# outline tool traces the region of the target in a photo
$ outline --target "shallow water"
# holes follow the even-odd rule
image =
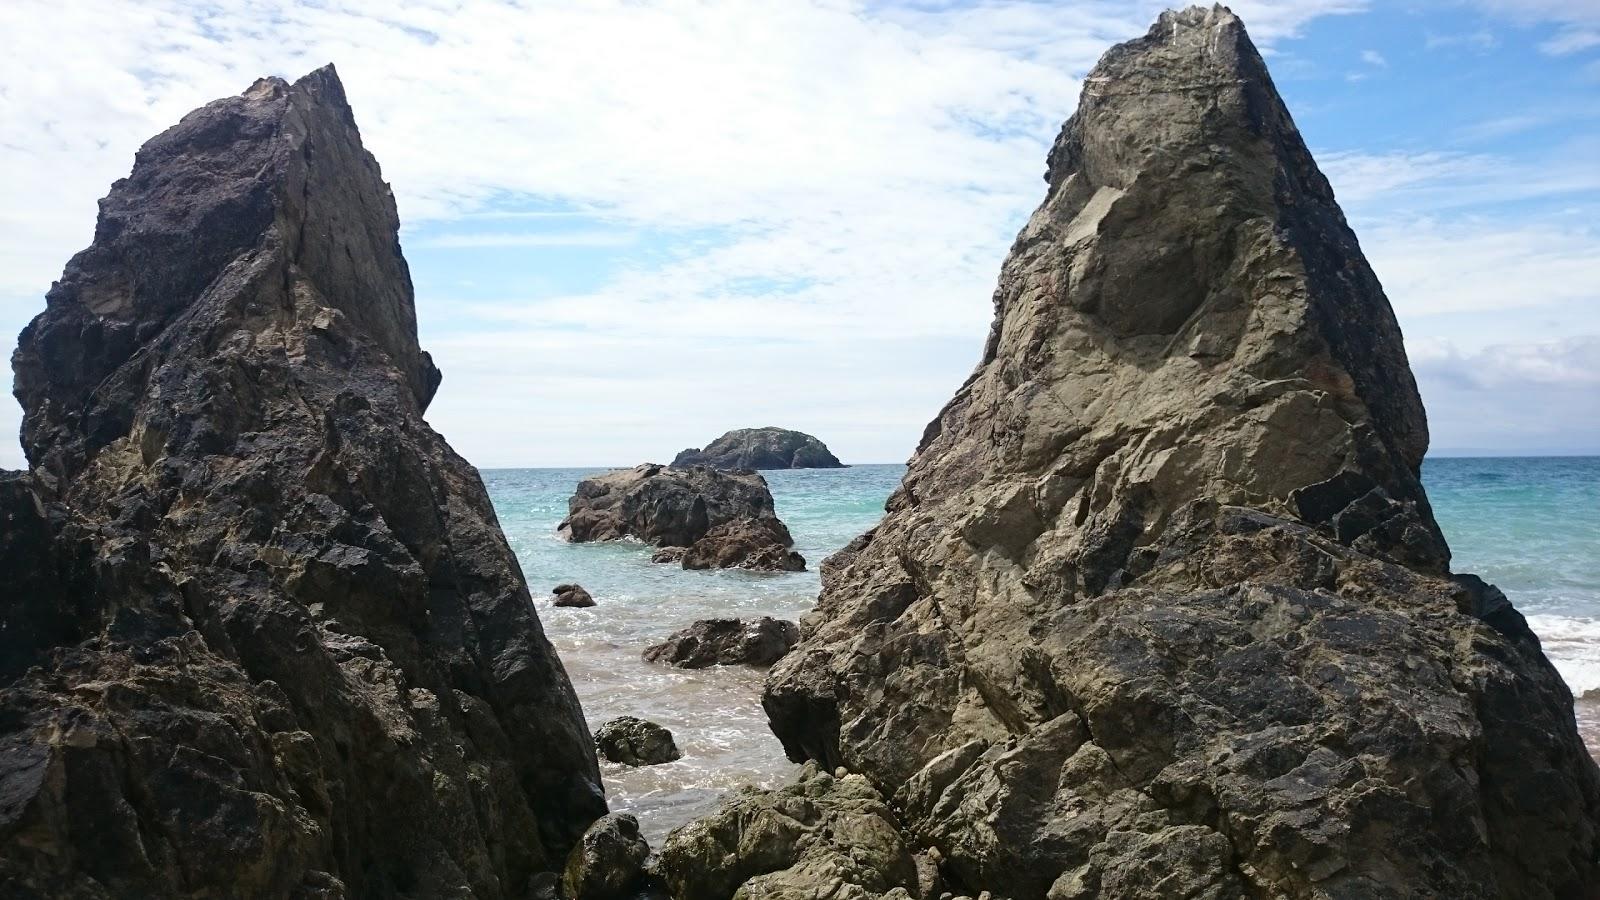
[[[809,564],[806,573],[758,574],[739,571],[700,572],[649,563],[650,549],[639,543],[568,544],[555,535],[577,481],[602,469],[489,470],[482,473],[505,532],[524,569],[548,636],[561,654],[592,728],[617,715],[634,714],[669,727],[685,757],[676,763],[636,769],[602,762],[611,808],[635,813],[653,845],[673,827],[708,812],[725,790],[745,784],[776,787],[795,771],[768,728],[758,700],[764,672],[737,667],[687,671],[643,663],[640,651],[694,620],[719,616],[796,618],[812,606],[819,587],[817,563],[880,519],[884,501],[903,475],[902,465],[765,472],[779,513]],[[597,606],[587,609],[555,608],[543,592],[562,581],[579,581],[596,597]]]
[[[535,594],[544,626],[567,667],[592,727],[617,715],[634,714],[671,728],[685,757],[673,764],[635,769],[603,763],[611,808],[635,813],[653,845],[673,827],[707,812],[726,790],[745,784],[777,786],[794,771],[768,729],[759,701],[762,672],[731,667],[687,672],[643,663],[642,649],[698,618],[769,615],[793,619],[811,607],[818,589],[817,563],[879,520],[884,500],[900,481],[904,465],[875,465],[838,469],[765,472],[777,506],[808,563],[808,572],[765,575],[742,572],[693,572],[649,562],[650,549],[639,543],[567,544],[554,533],[578,480],[603,469],[488,470],[483,475],[499,517]],[[1425,464],[1424,477],[1436,515],[1453,549],[1455,571],[1474,572],[1499,585],[1526,615],[1575,694],[1592,693],[1578,704],[1579,719],[1592,748],[1600,746],[1600,458],[1533,458],[1529,459],[1432,459]],[[563,581],[580,581],[598,600],[592,609],[554,609],[543,592]]]

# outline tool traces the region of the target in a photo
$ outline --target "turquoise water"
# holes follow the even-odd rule
[[[746,784],[774,786],[792,774],[758,704],[762,672],[723,668],[690,673],[646,664],[638,657],[643,648],[699,617],[771,615],[793,619],[811,607],[818,589],[817,562],[878,521],[884,501],[904,474],[902,465],[873,465],[839,469],[765,472],[777,506],[808,563],[807,572],[766,575],[736,571],[695,572],[649,563],[649,549],[638,543],[567,544],[554,533],[578,480],[604,469],[489,470],[482,473],[503,526],[535,593],[544,626],[567,666],[592,726],[621,714],[639,715],[671,728],[685,756],[674,764],[636,769],[607,764],[604,772],[612,808],[636,813],[653,844],[674,826],[705,813],[727,789]],[[1424,478],[1438,519],[1453,549],[1455,571],[1475,572],[1500,586],[1528,617],[1575,693],[1596,692],[1579,710],[1592,744],[1600,733],[1600,458],[1536,458],[1528,459],[1433,459],[1425,465]],[[597,599],[595,608],[555,609],[541,592],[563,581],[580,581]]]

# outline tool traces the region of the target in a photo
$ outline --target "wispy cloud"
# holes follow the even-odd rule
[[[1499,38],[1491,31],[1484,28],[1475,31],[1454,33],[1444,33],[1426,32],[1424,40],[1425,48],[1429,50],[1456,48],[1463,48],[1480,52],[1486,52],[1499,46]]]
[[[630,232],[600,231],[569,232],[487,232],[443,234],[407,240],[406,245],[415,248],[498,248],[523,247],[612,247],[623,246],[636,242],[636,235]]]
[[[1540,44],[1540,50],[1549,55],[1564,56],[1600,46],[1600,29],[1580,28],[1567,28]]]
[[[1369,49],[1362,51],[1360,56],[1361,60],[1368,65],[1379,68],[1387,68],[1389,64],[1385,57],[1376,50]]]

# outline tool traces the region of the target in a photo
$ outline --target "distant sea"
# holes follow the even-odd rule
[[[604,468],[486,470],[483,475],[497,512],[533,590],[546,632],[561,654],[592,726],[615,716],[633,713],[672,729],[685,758],[672,764],[636,769],[604,764],[611,808],[635,813],[653,845],[673,827],[707,812],[726,790],[745,784],[776,786],[794,771],[768,729],[759,702],[762,672],[726,668],[689,672],[644,664],[640,651],[696,618],[769,615],[794,619],[811,607],[818,590],[817,563],[879,520],[884,502],[903,476],[904,465],[862,465],[844,469],[765,472],[781,518],[787,523],[809,565],[805,573],[762,575],[736,571],[692,572],[649,562],[649,550],[638,543],[568,545],[554,534],[576,482]],[[1527,617],[1575,695],[1594,694],[1578,703],[1578,714],[1592,749],[1600,748],[1600,457],[1542,457],[1538,458],[1439,458],[1426,461],[1423,477],[1438,520],[1452,548],[1454,571],[1476,573],[1501,587]],[[579,581],[596,597],[597,607],[582,610],[553,608],[545,591],[564,581]]]

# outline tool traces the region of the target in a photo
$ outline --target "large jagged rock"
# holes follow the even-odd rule
[[[558,525],[558,532],[572,542],[604,541],[632,537],[664,549],[652,558],[658,562],[674,562],[691,569],[740,567],[763,571],[798,571],[804,568],[804,558],[789,549],[794,542],[787,528],[775,514],[773,498],[763,477],[752,471],[725,472],[705,466],[673,467],[645,464],[630,469],[616,470],[582,480],[569,503],[569,515]]]
[[[820,440],[806,433],[773,427],[736,429],[723,435],[704,448],[690,448],[679,453],[673,460],[673,466],[705,465],[720,469],[748,469],[841,468],[845,467]]]
[[[1427,440],[1425,420],[1390,306],[1238,19],[1222,7],[1164,14],[1145,37],[1114,47],[1096,67],[1049,157],[1047,198],[1022,231],[1000,275],[994,326],[978,369],[929,427],[881,526],[824,565],[824,589],[798,646],[771,671],[763,703],[790,756],[865,773],[895,804],[916,841],[939,850],[950,889],[1012,897],[1581,897],[1600,881],[1600,779],[1575,730],[1570,695],[1523,621],[1498,591],[1471,576],[1454,576],[1418,476]]]
[[[0,477],[0,577],[9,586],[0,600],[0,878],[9,897],[519,897],[560,870],[581,833],[606,811],[593,746],[565,672],[545,637],[479,477],[422,419],[440,376],[417,343],[412,288],[398,244],[395,203],[361,137],[331,66],[291,84],[272,78],[197,110],[140,149],[133,170],[103,201],[93,244],[74,258],[21,338],[13,362],[31,474]]]

